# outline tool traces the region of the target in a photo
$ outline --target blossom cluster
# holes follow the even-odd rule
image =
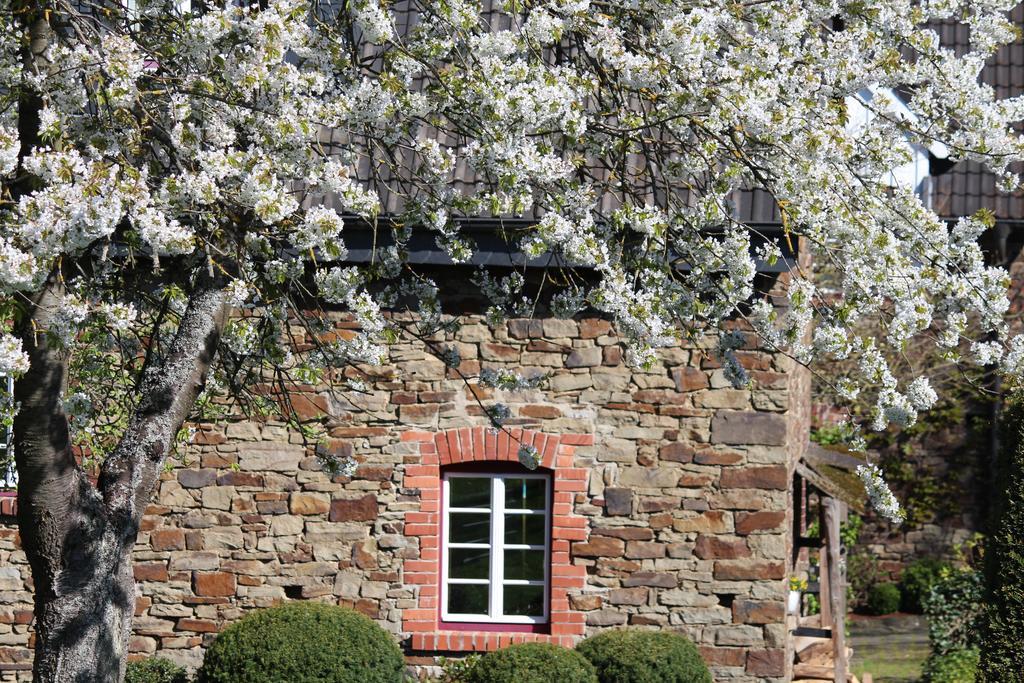
[[[484,7],[469,0],[330,3],[271,0],[211,7],[93,17],[57,6],[45,17],[55,29],[33,67],[20,17],[0,19],[0,297],[12,304],[73,263],[95,277],[81,277],[47,330],[56,341],[73,346],[85,325],[100,321],[120,340],[134,327],[177,314],[183,300],[151,282],[185,289],[199,277],[224,279],[230,303],[248,315],[224,335],[227,362],[320,378],[339,366],[381,362],[399,329],[385,312],[406,306],[420,318],[423,339],[447,328],[437,284],[406,261],[414,234],[427,231],[453,263],[473,263],[477,248],[469,219],[518,219],[517,229],[496,228],[526,261],[562,271],[542,283],[553,312],[567,317],[588,306],[613,317],[627,339],[630,362],[652,363],[657,349],[697,335],[718,336],[728,377],[739,386],[750,380],[735,353],[744,341],[722,322],[744,316],[761,342],[810,366],[848,358],[860,371],[835,380],[845,396],[871,396],[874,428],[911,423],[938,399],[926,376],[900,383],[882,352],[929,335],[943,351],[1018,375],[1024,372],[1024,343],[1005,326],[1007,273],[986,263],[977,240],[992,222],[983,214],[947,226],[912,188],[892,187],[891,171],[906,161],[906,144],[945,144],[953,159],[977,160],[996,173],[1004,190],[1019,187],[1010,165],[1024,157],[1024,143],[1011,125],[1024,119],[1024,98],[1001,100],[978,77],[987,58],[1016,34],[1007,19],[1011,1],[732,2],[591,4],[590,0],[546,0]],[[487,321],[534,313],[539,297],[522,267],[506,273],[481,272],[474,281],[492,302]],[[784,299],[760,290],[755,256],[775,265],[785,258],[781,243],[797,244],[839,273],[827,292],[800,263],[792,263]],[[781,219],[783,236],[767,239],[742,221],[741,205],[756,190],[771,198]],[[313,299],[350,312],[356,328],[337,336],[307,303]],[[22,141],[14,103],[27,88],[39,103],[38,128]],[[970,28],[971,50],[959,53],[940,41],[935,21],[956,21]],[[24,373],[27,359],[12,336],[0,333],[0,372]],[[373,234],[371,254],[359,264],[346,262],[354,229]],[[480,381],[514,390],[534,384],[496,372]],[[235,367],[214,377],[214,387],[239,382]],[[854,104],[872,115],[851,125]],[[866,318],[882,321],[875,331],[858,326]]]

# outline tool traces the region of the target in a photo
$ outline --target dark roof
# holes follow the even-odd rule
[[[933,178],[933,207],[939,215],[947,217],[970,215],[982,208],[991,209],[999,219],[1024,219],[1024,193],[1018,192],[1010,196],[997,191],[994,175],[985,171],[977,162],[961,161],[946,173]],[[982,80],[993,87],[999,100],[1024,94],[1024,37],[1003,47],[990,60],[982,72]],[[969,29],[963,25],[946,22],[935,25],[943,44],[962,54],[969,48]],[[1018,27],[1024,28],[1024,3],[1012,9],[1011,18]],[[1024,172],[1024,166],[1017,166],[1016,171]],[[1018,130],[1024,132],[1024,127],[1017,125]]]

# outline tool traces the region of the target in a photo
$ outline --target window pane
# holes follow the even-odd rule
[[[488,614],[488,584],[448,584],[448,612],[455,614],[477,614],[485,616]]]
[[[489,575],[489,565],[490,549],[458,549],[454,548],[449,550],[449,578],[478,579],[487,579]]]
[[[505,483],[505,505],[507,509],[528,509],[541,510],[547,508],[546,480],[534,478],[506,478]]]
[[[467,477],[450,477],[449,481],[449,507],[491,508],[491,480],[487,478]]]
[[[450,513],[449,518],[449,543],[490,543],[490,515],[473,513]]]
[[[509,545],[543,545],[545,541],[546,518],[542,515],[511,514],[505,516],[505,543]]]
[[[541,550],[505,550],[504,554],[505,562],[504,579],[540,581],[544,580],[544,564],[545,552]]]
[[[544,586],[527,586],[517,585],[515,586],[505,586],[503,594],[504,606],[504,614],[510,616],[525,616],[542,617],[544,613]]]

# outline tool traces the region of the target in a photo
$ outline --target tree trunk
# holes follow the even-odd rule
[[[140,398],[119,445],[103,464],[98,485],[94,485],[75,460],[61,398],[67,383],[67,359],[47,345],[45,331],[63,295],[62,279],[55,273],[34,300],[21,328],[22,342],[30,357],[30,370],[15,384],[15,398],[21,405],[14,426],[14,448],[19,477],[18,500],[19,529],[35,583],[35,647],[34,680],[38,683],[117,683],[123,679],[136,597],[131,556],[143,512],[176,435],[202,389],[227,315],[220,289],[204,285],[195,289],[165,358],[147,370],[140,388]]]
[[[131,550],[113,532],[113,527],[94,515],[95,510],[77,510],[61,523],[65,530],[63,542],[50,544],[32,562],[35,585],[36,642],[35,647],[34,680],[56,683],[117,682],[123,680],[136,598],[136,587],[132,571]]]

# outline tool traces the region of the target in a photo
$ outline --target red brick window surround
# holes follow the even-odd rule
[[[512,429],[507,433],[483,427],[473,427],[438,432],[406,431],[402,436],[402,441],[419,445],[419,463],[406,465],[403,487],[419,489],[421,509],[405,513],[405,535],[419,538],[421,556],[404,562],[404,584],[418,587],[417,605],[403,611],[402,629],[409,637],[412,651],[488,651],[519,642],[550,642],[570,647],[585,633],[585,615],[570,608],[568,593],[583,590],[586,578],[586,568],[571,564],[570,544],[587,538],[586,519],[573,513],[574,497],[586,490],[587,469],[574,466],[575,447],[593,444],[593,435],[546,434],[532,430]],[[516,471],[529,472],[518,463],[517,453],[521,444],[534,446],[542,456],[540,468],[534,473],[550,475],[550,512],[547,616],[533,624],[506,624],[501,619],[484,623],[442,621],[441,587],[442,573],[441,538],[443,530],[442,507],[445,472],[487,472],[501,477]]]

